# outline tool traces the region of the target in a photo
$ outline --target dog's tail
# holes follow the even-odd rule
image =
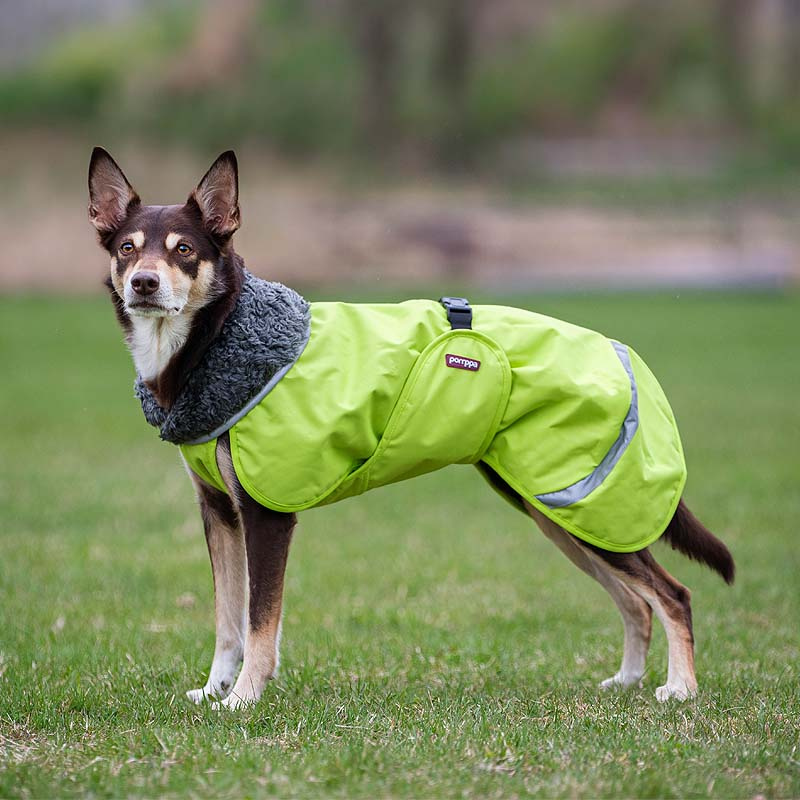
[[[735,564],[732,556],[726,545],[706,528],[694,515],[681,499],[674,515],[661,538],[673,548],[692,559],[704,564],[721,575],[727,584],[733,584],[735,575]]]

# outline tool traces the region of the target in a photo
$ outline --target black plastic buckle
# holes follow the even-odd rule
[[[452,329],[472,329],[472,311],[469,302],[465,297],[441,297],[439,301],[447,311],[448,320]]]

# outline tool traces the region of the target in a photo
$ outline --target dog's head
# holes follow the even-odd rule
[[[137,194],[118,165],[104,149],[97,147],[92,154],[89,170],[89,219],[98,232],[100,243],[110,253],[110,284],[118,298],[117,307],[129,316],[171,316],[198,310],[209,303],[224,290],[218,272],[227,255],[232,254],[231,237],[240,225],[238,201],[238,174],[236,158],[231,150],[219,156],[183,205],[159,206],[143,206]]]

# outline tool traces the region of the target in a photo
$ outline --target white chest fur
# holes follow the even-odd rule
[[[128,342],[137,371],[144,380],[152,380],[162,372],[172,357],[185,343],[190,331],[191,323],[191,316],[183,314],[169,317],[131,317],[132,328],[128,338]]]

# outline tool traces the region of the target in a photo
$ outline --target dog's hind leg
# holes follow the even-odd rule
[[[247,571],[245,544],[240,521],[229,496],[207,484],[192,474],[202,514],[214,581],[216,642],[213,659],[207,682],[202,688],[188,691],[187,696],[194,702],[199,703],[208,698],[225,698],[232,688],[243,656],[246,627]]]
[[[694,642],[690,592],[656,562],[648,549],[628,554],[612,553],[586,545],[600,559],[608,563],[614,573],[633,591],[645,600],[650,605],[665,629],[668,645],[668,672],[666,684],[656,689],[656,698],[662,702],[672,698],[684,700],[696,694],[697,686],[694,663]]]
[[[244,536],[249,594],[247,622],[242,669],[230,693],[220,704],[225,707],[234,708],[256,702],[260,697],[266,684],[274,675],[278,666],[284,576],[292,534],[296,521],[296,515],[273,511],[260,505],[248,495],[239,482],[231,463],[228,439],[224,436],[219,439],[217,457],[221,474],[233,499]]]
[[[607,590],[622,615],[624,627],[624,641],[622,662],[618,673],[599,684],[603,689],[615,686],[628,687],[638,683],[644,674],[652,627],[652,613],[649,604],[617,578],[604,562],[595,558],[572,536],[532,506],[526,503],[529,513],[546,536],[579,568],[597,581]]]
[[[668,645],[668,672],[666,684],[657,688],[655,697],[662,702],[670,698],[683,700],[696,694],[697,686],[694,665],[694,644],[690,592],[657,563],[648,549],[630,553],[620,553],[603,550],[567,534],[548,520],[550,526],[563,533],[595,568],[595,577],[603,583],[602,576],[615,580],[627,590],[627,596],[634,595],[653,610],[665,629]],[[645,642],[649,639],[649,613],[645,627],[643,612],[636,612],[639,616],[639,642],[631,638],[632,666],[637,666],[639,652],[643,668],[643,657],[646,650]],[[628,618],[623,610],[626,623],[626,655],[628,642]],[[625,658],[621,672],[625,674]],[[631,632],[636,635],[636,624]]]

